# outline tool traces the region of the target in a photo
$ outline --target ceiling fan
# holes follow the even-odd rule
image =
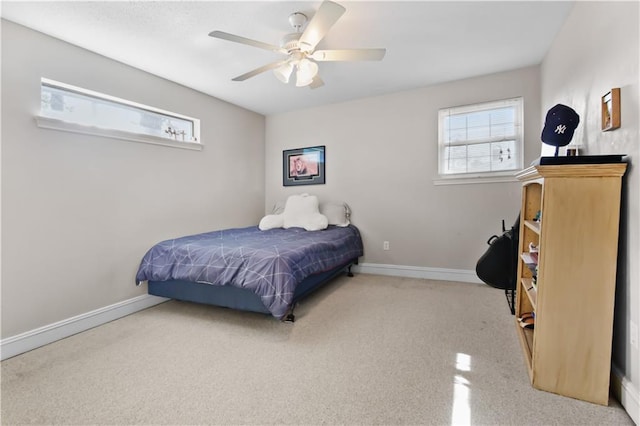
[[[295,30],[295,32],[284,36],[278,46],[219,31],[210,31],[209,36],[255,47],[287,55],[286,59],[268,64],[234,78],[233,81],[243,81],[272,69],[277,78],[284,83],[288,83],[295,69],[296,87],[304,87],[317,88],[324,84],[322,80],[318,75],[318,62],[329,61],[367,61],[382,60],[387,50],[382,48],[322,50],[315,50],[316,46],[325,36],[329,30],[346,11],[344,7],[332,1],[325,0],[302,32],[302,28],[307,21],[307,16],[299,12],[295,12],[289,16],[289,22]]]

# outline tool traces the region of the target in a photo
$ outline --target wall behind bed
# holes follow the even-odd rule
[[[520,209],[520,186],[517,182],[455,185],[435,185],[434,180],[438,178],[437,141],[438,136],[437,115],[440,108],[520,96],[524,97],[525,119],[525,166],[539,155],[541,131],[539,81],[539,66],[518,70],[436,85],[419,89],[294,112],[268,116],[266,126],[266,210],[276,201],[294,193],[307,192],[319,195],[321,199],[345,200],[352,208],[354,224],[361,230],[365,246],[364,262],[380,273],[444,276],[456,279],[475,280],[475,263],[487,247],[486,242],[491,235],[501,231],[500,222],[502,218],[511,227]],[[326,184],[296,187],[282,187],[282,150],[315,145],[326,145]],[[383,251],[383,241],[390,241],[390,251]]]
[[[163,239],[215,229],[256,224],[264,209],[264,116],[246,110],[7,21],[2,20],[2,339],[146,294],[146,287],[135,288],[134,278],[140,259],[151,245]],[[34,117],[39,112],[41,76],[201,119],[203,148],[200,152],[37,128]]]

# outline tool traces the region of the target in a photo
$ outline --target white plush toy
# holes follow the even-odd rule
[[[263,231],[276,228],[282,228],[284,225],[284,218],[283,214],[271,214],[263,217],[258,225],[259,229]]]
[[[306,194],[289,196],[285,205],[283,214],[269,215],[262,218],[259,225],[259,229],[265,230],[282,227],[286,229],[294,227],[298,227],[303,228],[308,231],[314,231],[326,229],[328,225],[328,221],[327,217],[319,212],[319,205],[317,197]]]

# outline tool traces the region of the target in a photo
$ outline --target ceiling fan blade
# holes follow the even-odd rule
[[[308,87],[312,88],[310,89],[315,89],[320,87],[324,85],[324,83],[322,79],[318,76],[316,75],[311,82]]]
[[[320,7],[307,26],[299,40],[300,49],[307,52],[313,51],[316,46],[324,37],[328,31],[346,11],[344,7],[338,4],[328,0],[325,0]]]
[[[348,49],[326,50],[319,50],[314,52],[311,56],[311,58],[317,61],[373,61],[382,60],[387,50],[383,48],[373,48],[371,49]]]
[[[274,69],[286,63],[288,61],[280,61],[265,65],[249,72],[239,76],[232,79],[232,81],[243,81],[255,76],[266,71]]]
[[[243,37],[220,31],[211,31],[208,35],[212,37],[256,47],[263,49],[281,53],[288,54],[287,50],[277,46],[250,39]]]

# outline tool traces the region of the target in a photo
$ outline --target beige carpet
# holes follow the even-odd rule
[[[268,316],[173,301],[152,308],[2,362],[2,424],[457,424],[598,424],[634,424],[613,398],[608,408],[536,390],[530,386],[513,323],[502,291],[483,285],[384,277],[360,274],[353,278],[341,277],[303,302],[296,310],[296,324],[281,323]]]

